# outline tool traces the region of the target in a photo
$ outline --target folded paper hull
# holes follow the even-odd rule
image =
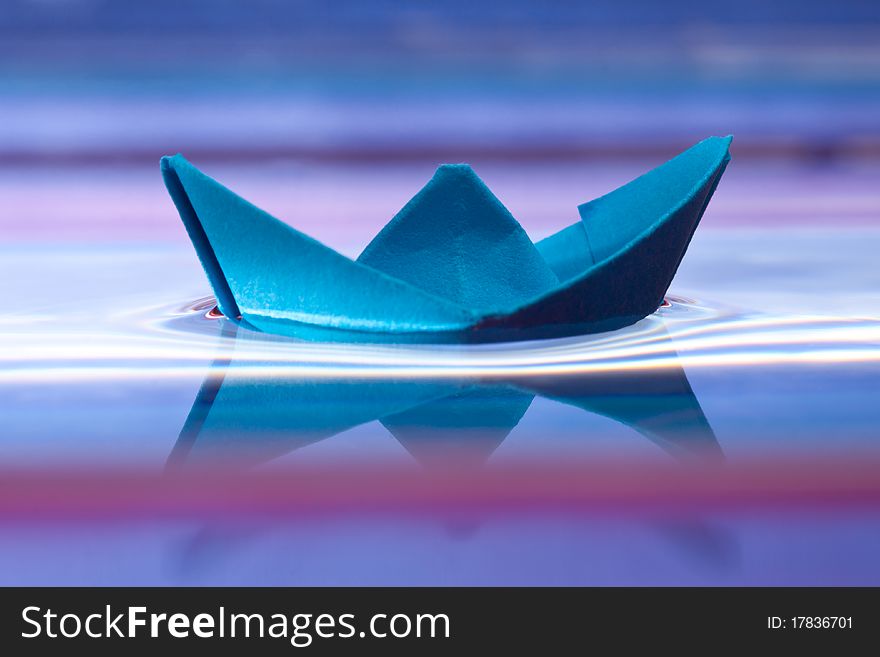
[[[204,268],[223,314],[251,329],[315,340],[461,342],[540,338],[611,330],[634,323],[657,310],[729,159],[729,138],[708,138],[663,165],[603,197],[578,207],[582,220],[535,244],[467,165],[445,165],[355,260],[350,259],[264,212],[202,173],[180,155],[161,159],[163,177]]]

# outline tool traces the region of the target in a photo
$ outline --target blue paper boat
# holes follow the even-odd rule
[[[197,169],[181,155],[161,158],[162,176],[205,270],[223,315],[250,329],[311,339],[459,341],[463,342],[534,338],[614,330],[638,321],[658,309],[729,159],[730,136],[702,141],[661,166],[606,195],[578,207],[581,220],[536,244],[467,164],[442,165],[425,187],[397,214],[354,261],[257,208]]]

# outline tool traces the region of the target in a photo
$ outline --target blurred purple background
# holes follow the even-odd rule
[[[0,285],[6,310],[0,317],[0,471],[11,483],[0,506],[0,584],[880,584],[878,487],[863,476],[878,457],[880,353],[880,4],[874,0],[599,1],[585,2],[496,1],[233,0],[1,0],[0,5]],[[126,472],[160,474],[207,382],[233,350],[247,364],[271,347],[293,374],[301,363],[393,361],[400,353],[228,339],[221,321],[204,319],[210,290],[159,175],[159,157],[177,152],[261,207],[348,254],[356,254],[443,162],[469,162],[535,239],[576,221],[578,204],[601,195],[711,134],[734,134],[733,159],[672,286],[673,305],[621,335],[450,353],[451,364],[489,358],[516,363],[562,355],[575,371],[622,349],[627,372],[651,368],[657,330],[668,332],[669,350],[740,488],[703,508],[651,506],[651,486],[636,487],[635,510],[517,508],[451,518],[428,508],[411,515],[356,513],[330,517],[293,511],[266,518],[218,507],[181,513],[169,496],[124,497]],[[675,459],[626,425],[538,398],[490,459],[490,466],[513,459],[598,463],[612,457],[623,473],[642,460],[668,465]],[[277,458],[269,470],[379,461],[416,469],[415,460],[384,428],[375,421]],[[749,467],[769,457],[788,477],[764,499],[749,491]],[[805,458],[819,469],[836,462],[824,489],[795,467]],[[621,409],[642,408],[646,400],[635,394],[616,399]],[[111,486],[89,485],[92,470],[110,477]],[[415,360],[440,353],[427,348],[402,355]]]
[[[130,3],[101,0],[6,0],[0,13],[0,186],[3,234],[18,239],[177,239],[183,236],[158,182],[157,162],[160,155],[178,152],[303,229],[346,249],[359,247],[419,188],[439,162],[471,162],[533,235],[541,236],[574,219],[574,206],[621,183],[707,135],[733,133],[735,159],[706,227],[726,225],[778,223],[864,224],[875,219],[880,203],[877,181],[880,152],[880,5],[871,1],[689,2],[541,2],[534,0],[425,2],[164,0]]]

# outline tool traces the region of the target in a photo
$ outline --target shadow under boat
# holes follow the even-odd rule
[[[242,470],[264,464],[298,449],[376,420],[422,465],[429,468],[482,467],[522,419],[536,395],[614,420],[638,432],[677,459],[723,459],[721,448],[682,367],[674,365],[651,369],[567,374],[547,376],[515,376],[506,380],[454,379],[354,379],[257,377],[253,367],[242,368],[232,355],[215,361],[195,400],[168,460],[168,470],[217,464]],[[666,346],[665,353],[675,355],[671,340],[665,331],[652,342]],[[237,334],[237,326],[224,322],[230,335]]]

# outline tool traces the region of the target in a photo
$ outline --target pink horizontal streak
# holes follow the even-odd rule
[[[248,519],[255,516],[304,517],[359,513],[426,514],[437,513],[473,513],[648,511],[767,508],[775,506],[880,508],[880,455],[872,454],[844,458],[827,456],[792,459],[774,456],[733,464],[715,462],[659,465],[655,463],[613,461],[516,463],[500,467],[482,468],[469,465],[426,471],[383,466],[298,468],[242,473],[224,467],[160,474],[137,470],[18,470],[1,473],[0,522],[21,522],[211,517]]]
[[[144,240],[184,243],[187,238],[160,179],[157,165],[113,168],[0,170],[0,189],[5,209],[0,215],[0,231],[7,240],[89,241]],[[430,177],[436,163],[427,160],[406,167],[365,165],[327,166],[304,164],[205,165],[206,171],[258,205],[304,231],[340,249],[357,252]],[[875,226],[880,216],[880,196],[875,183],[880,173],[877,165],[845,168],[760,164],[734,159],[703,221],[703,229],[743,226]],[[540,238],[576,221],[578,204],[606,193],[662,161],[658,158],[635,162],[528,164],[474,163],[474,167],[533,237]]]

